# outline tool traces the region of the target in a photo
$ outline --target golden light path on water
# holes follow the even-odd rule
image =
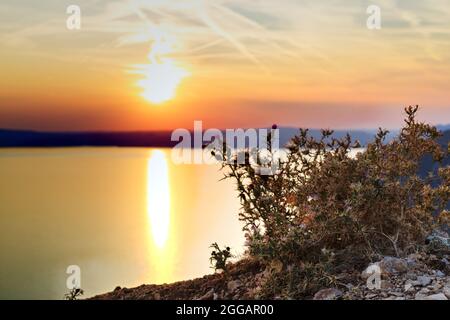
[[[163,249],[168,239],[170,223],[170,194],[169,177],[168,164],[165,153],[160,150],[153,150],[148,161],[147,185],[147,210],[153,241],[156,247],[160,249]]]

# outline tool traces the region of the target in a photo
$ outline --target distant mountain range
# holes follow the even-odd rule
[[[0,130],[0,147],[65,147],[88,146],[96,147],[103,146],[128,147],[171,147],[177,144],[177,141],[171,141],[171,131],[126,132],[44,132],[24,130]],[[376,132],[375,130],[335,130],[334,137],[339,138],[345,136],[348,132],[354,139],[358,139],[363,146],[372,140]],[[283,146],[295,135],[299,133],[299,129],[286,127],[280,128],[280,145]],[[318,139],[321,135],[321,131],[316,129],[310,129],[309,134]],[[390,133],[390,138],[397,133],[396,132]]]
[[[450,130],[450,124],[446,124],[448,125],[438,125],[436,126],[438,130],[439,129],[441,131],[446,131]]]
[[[0,147],[65,147],[88,146],[96,147],[103,146],[130,147],[169,147],[177,144],[171,141],[171,132],[165,131],[143,132],[44,132],[20,130],[0,130]]]
[[[420,169],[420,174],[422,177],[426,177],[429,172],[432,172],[437,173],[438,168],[441,166],[449,166],[450,164],[450,157],[447,156],[447,157],[443,159],[442,164],[437,164],[433,161],[431,156],[426,156],[423,160]],[[446,151],[450,142],[450,130],[448,130],[443,132],[443,136],[440,138],[439,142]]]

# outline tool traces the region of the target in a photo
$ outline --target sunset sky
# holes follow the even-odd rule
[[[13,128],[47,130],[144,130],[192,128],[194,120],[202,120],[205,127],[227,128],[268,126],[274,123],[285,126],[349,128],[396,127],[401,125],[402,107],[411,104],[422,105],[421,119],[437,124],[450,123],[450,0],[305,0],[116,0],[1,0],[0,8],[0,128]],[[366,27],[367,7],[373,3],[381,8],[381,30],[370,30]],[[66,8],[73,3],[81,8],[81,30],[68,30]]]

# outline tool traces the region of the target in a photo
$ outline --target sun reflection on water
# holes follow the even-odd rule
[[[147,191],[147,211],[151,229],[151,233],[155,246],[160,249],[164,248],[168,239],[170,222],[170,195],[169,178],[168,165],[165,153],[160,150],[154,150],[151,155],[148,161],[148,171],[147,182],[148,186]]]

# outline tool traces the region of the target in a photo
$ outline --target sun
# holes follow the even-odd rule
[[[148,56],[149,64],[139,66],[138,73],[143,75],[143,79],[139,80],[137,84],[143,90],[141,96],[148,101],[154,104],[161,104],[175,98],[179,85],[185,77],[189,76],[189,72],[184,68],[173,58],[168,55],[174,52],[174,45],[176,41],[174,37],[170,37],[161,33],[157,33],[158,35],[154,40],[151,50]]]
[[[143,69],[144,79],[138,80],[138,85],[143,89],[142,96],[148,101],[155,104],[160,104],[168,101],[172,99],[176,96],[177,89],[184,78],[190,74],[187,71],[176,65],[172,59],[162,59],[162,61],[152,63],[146,66],[144,70]]]

